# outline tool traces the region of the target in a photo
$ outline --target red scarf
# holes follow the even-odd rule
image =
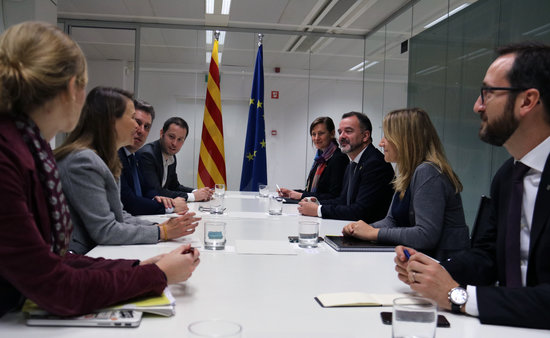
[[[51,234],[51,251],[61,256],[66,253],[70,240],[72,230],[72,226],[68,204],[63,193],[56,162],[49,144],[41,135],[39,129],[31,119],[24,117],[19,117],[15,120],[15,124],[32,155],[38,172],[38,176],[46,195],[50,214]]]

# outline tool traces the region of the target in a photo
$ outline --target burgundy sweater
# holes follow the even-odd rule
[[[139,266],[139,260],[110,260],[71,254],[60,257],[50,251],[51,239],[51,227],[45,193],[39,180],[33,157],[12,121],[4,116],[0,118],[0,317],[10,310],[18,307],[26,297],[30,299],[49,312],[60,315],[72,315],[81,314],[138,296],[148,294],[160,295],[166,286],[166,278],[163,272],[154,264]]]

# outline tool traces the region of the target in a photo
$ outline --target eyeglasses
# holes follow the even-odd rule
[[[490,87],[484,86],[480,88],[480,92],[481,102],[483,104],[485,104],[485,98],[487,98],[490,93],[497,90],[516,91],[523,91],[527,89],[528,88],[510,87]]]

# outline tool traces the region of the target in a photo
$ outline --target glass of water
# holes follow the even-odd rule
[[[204,222],[204,237],[205,249],[210,250],[224,250],[226,242],[226,222]]]
[[[258,187],[259,187],[259,196],[265,198],[269,196],[269,189],[267,185],[260,184]]]
[[[314,248],[318,246],[319,226],[319,222],[313,221],[300,221],[298,229],[299,237],[299,247],[306,248]]]
[[[435,302],[429,299],[421,297],[403,297],[394,299],[393,304],[392,338],[408,337],[431,338],[435,337],[437,314],[437,306]]]
[[[215,195],[219,195],[224,196],[225,194],[225,184],[215,184],[214,196]]]
[[[271,215],[282,215],[283,199],[282,197],[276,196],[270,196],[269,199],[268,209],[268,213]]]
[[[192,323],[188,326],[189,333],[191,334],[191,337],[205,337],[230,338],[228,337],[236,338],[241,337],[242,330],[242,326],[237,323],[224,320],[218,320],[215,319],[211,320],[205,320],[199,321]]]

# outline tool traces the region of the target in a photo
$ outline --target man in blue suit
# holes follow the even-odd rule
[[[356,112],[350,112],[343,115],[338,130],[340,147],[342,152],[348,155],[350,161],[343,178],[342,190],[339,198],[319,201],[320,204],[308,201],[300,201],[298,209],[300,213],[307,216],[316,216],[329,219],[354,220],[362,219],[368,222],[375,222],[386,216],[393,194],[393,189],[391,184],[394,174],[392,166],[384,160],[384,155],[372,145],[372,124],[366,115]]]
[[[157,195],[157,193],[153,188],[146,185],[143,179],[141,171],[139,167],[139,159],[135,153],[142,147],[146,140],[150,130],[155,114],[154,108],[145,101],[134,99],[135,111],[135,117],[138,127],[134,136],[134,141],[132,145],[119,149],[118,154],[123,166],[120,178],[121,194],[121,200],[126,211],[133,215],[139,215],[160,214],[176,212],[180,212],[188,210],[185,199],[179,197],[174,199]]]
[[[512,157],[504,163],[495,175],[491,187],[492,200],[489,219],[483,222],[472,248],[459,254],[440,264],[428,257],[409,248],[410,259],[407,260],[403,247],[397,247],[395,261],[399,279],[424,296],[435,300],[440,308],[479,317],[480,323],[550,329],[550,202],[550,46],[531,43],[506,46],[498,50],[499,57],[489,66],[482,85],[481,92],[474,105],[474,111],[480,114],[481,124],[479,135],[482,140],[493,145],[505,147]]]

